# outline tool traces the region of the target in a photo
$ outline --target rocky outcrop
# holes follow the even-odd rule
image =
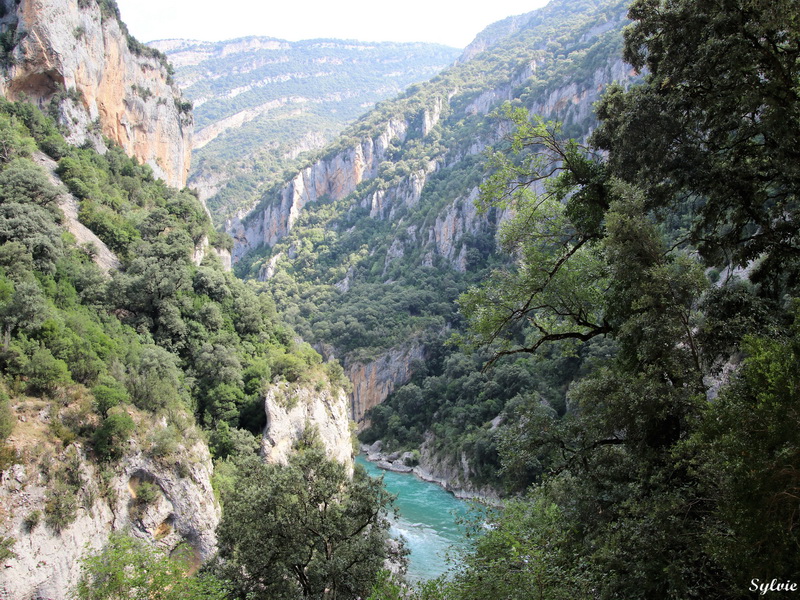
[[[399,348],[393,348],[371,361],[344,362],[345,372],[353,385],[350,402],[352,419],[359,424],[363,424],[364,414],[371,408],[381,403],[396,388],[410,381],[413,374],[413,362],[424,360],[425,352],[424,347],[418,343],[413,343],[407,346]]]
[[[286,463],[295,443],[314,430],[325,448],[328,456],[352,468],[353,447],[351,438],[350,421],[347,409],[347,397],[344,391],[340,389],[332,390],[325,388],[317,390],[303,385],[281,382],[270,386],[265,397],[265,409],[267,417],[267,423],[262,440],[262,452],[268,462]]]
[[[445,489],[452,492],[456,497],[464,499],[474,499],[493,504],[500,502],[500,497],[497,491],[487,486],[481,487],[475,485],[472,481],[473,473],[466,455],[463,452],[459,458],[439,455],[435,451],[435,439],[432,433],[428,432],[423,443],[420,448],[419,459],[419,464],[413,467],[413,473],[422,479],[440,485]]]
[[[489,26],[479,33],[476,37],[463,51],[457,62],[460,63],[467,62],[482,52],[494,46],[523,29],[534,17],[536,13],[528,13],[520,15],[508,17]]]
[[[392,140],[403,140],[409,125],[403,120],[389,119],[379,136],[366,139],[346,149],[324,158],[301,170],[281,191],[276,201],[252,213],[245,220],[235,219],[226,223],[226,230],[234,237],[235,243],[232,255],[235,262],[249,250],[265,244],[273,245],[288,233],[306,204],[317,201],[324,196],[334,200],[342,199],[352,193],[361,182],[375,177],[379,166],[386,158],[386,152]]]
[[[0,7],[0,30],[13,41],[0,89],[1,93],[11,99],[26,98],[57,113],[61,124],[67,129],[67,141],[79,145],[88,139],[101,149],[103,136],[111,139],[129,154],[150,165],[156,175],[174,187],[184,187],[189,170],[193,121],[187,104],[182,102],[178,88],[172,83],[163,60],[131,38],[110,8],[102,10],[96,1],[34,0],[2,0]]]
[[[199,150],[224,132],[233,129],[239,128],[245,123],[249,122],[261,115],[288,104],[304,104],[310,101],[306,98],[300,97],[286,97],[269,101],[255,107],[246,109],[211,124],[196,132],[194,140],[194,148]]]
[[[0,571],[0,597],[4,600],[27,600],[35,598],[66,600],[80,575],[80,559],[87,553],[101,549],[112,531],[124,530],[135,536],[152,542],[168,553],[184,542],[192,549],[195,564],[209,559],[217,551],[215,530],[220,518],[220,509],[211,487],[212,463],[206,444],[198,441],[185,441],[167,458],[155,456],[152,450],[133,440],[124,457],[117,463],[101,468],[95,462],[88,460],[84,449],[76,443],[44,462],[25,461],[5,471],[0,486],[0,504],[3,508],[0,523],[0,535],[16,539],[12,550],[16,556],[4,559]],[[73,482],[70,489],[61,490],[60,495],[72,495],[78,506],[76,520],[57,533],[48,522],[48,489],[53,488],[57,470],[68,469]],[[17,433],[8,440],[25,456],[41,449],[25,446],[30,429]],[[136,496],[143,483],[148,483],[153,493],[146,503]],[[163,430],[166,423],[152,424],[151,431]]]

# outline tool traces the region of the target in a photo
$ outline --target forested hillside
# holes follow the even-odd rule
[[[186,97],[193,102],[196,128],[190,185],[198,190],[218,225],[241,209],[249,209],[263,191],[287,169],[294,166],[299,155],[327,144],[347,125],[380,101],[395,96],[411,84],[430,78],[449,65],[459,54],[458,50],[440,45],[417,43],[367,43],[354,41],[321,39],[292,42],[272,38],[253,37],[221,42],[201,42],[185,40],[162,40],[149,45],[164,52],[174,66],[175,79]]]
[[[483,190],[483,202],[513,209],[514,215],[502,229],[501,244],[516,259],[460,298],[472,343],[490,348],[494,357],[538,354],[549,348],[594,358],[571,383],[565,416],[543,410],[535,395],[524,412],[507,413],[514,425],[502,438],[504,468],[510,473],[542,472],[524,500],[508,504],[468,560],[468,568],[438,590],[441,598],[744,598],[794,590],[800,559],[797,543],[798,390],[797,216],[798,212],[797,140],[800,108],[800,23],[795,2],[654,2],[640,0],[631,5],[632,27],[625,31],[624,58],[647,77],[642,85],[607,90],[596,111],[602,123],[583,148],[523,112],[513,113],[514,144],[493,163],[494,173]]]

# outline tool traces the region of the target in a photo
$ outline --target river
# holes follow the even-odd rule
[[[457,518],[466,515],[470,506],[439,486],[422,480],[410,473],[397,473],[380,469],[368,461],[362,456],[358,456],[355,461],[363,466],[372,477],[383,476],[386,489],[397,496],[395,503],[399,513],[398,518],[393,520],[391,534],[395,537],[402,536],[406,541],[406,546],[410,550],[408,570],[408,580],[418,581],[437,577],[446,571],[449,566],[446,559],[446,553],[464,542],[463,532],[456,523]]]

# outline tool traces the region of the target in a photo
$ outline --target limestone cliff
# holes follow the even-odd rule
[[[347,148],[317,161],[298,172],[273,200],[247,214],[228,221],[225,228],[234,238],[233,263],[250,251],[264,245],[272,246],[289,233],[304,207],[324,197],[337,201],[355,192],[354,204],[369,210],[370,218],[393,221],[397,215],[425,200],[426,184],[431,174],[460,160],[483,153],[487,147],[501,139],[506,132],[503,124],[496,123],[493,129],[456,154],[443,154],[426,162],[424,167],[399,178],[393,178],[390,185],[379,185],[359,195],[359,185],[381,176],[387,167],[389,145],[394,141],[402,142],[412,127],[412,119],[395,117],[384,122],[380,135],[363,139]],[[402,232],[403,239],[412,238],[429,246],[431,252],[445,257],[453,268],[463,271],[467,266],[458,241],[467,233],[473,234],[480,230],[488,231],[492,224],[476,212],[473,205],[478,189],[473,187],[467,194],[452,199],[440,213],[432,227],[407,229]],[[569,82],[551,89],[533,104],[530,112],[548,119],[560,119],[566,122],[587,122],[591,120],[592,105],[598,100],[604,87],[612,81],[625,81],[633,75],[620,59],[595,70],[583,83]],[[465,116],[486,115],[503,103],[513,98],[514,90],[535,75],[536,65],[532,63],[503,85],[478,94],[460,108]],[[430,133],[443,112],[453,110],[444,98],[438,97],[421,114],[421,129]]]
[[[408,125],[404,120],[389,119],[384,125],[380,135],[369,137],[342,151],[322,159],[303,169],[281,190],[277,201],[251,213],[246,218],[237,218],[225,224],[227,231],[234,237],[235,243],[232,255],[234,262],[250,250],[264,244],[273,245],[289,232],[305,205],[326,196],[333,200],[339,200],[351,194],[361,182],[375,177],[381,164],[386,158],[387,149],[392,141],[404,138]]]
[[[111,139],[129,154],[150,165],[156,175],[174,187],[184,187],[189,168],[193,122],[188,103],[182,101],[177,87],[172,83],[165,60],[130,37],[113,8],[104,3],[102,9],[96,0],[1,0],[0,5],[0,34],[7,40],[0,93],[11,99],[27,98],[53,114],[68,131],[67,141],[79,145],[88,139],[101,150],[103,136]]]
[[[492,504],[499,503],[500,499],[498,492],[489,486],[478,486],[473,481],[474,473],[467,457],[463,452],[458,458],[437,453],[435,447],[435,438],[432,433],[428,432],[423,443],[420,448],[419,464],[413,467],[412,472],[422,479],[440,485],[445,489],[452,492],[456,497],[466,499],[475,499]]]
[[[112,531],[126,530],[134,536],[153,541],[168,553],[184,542],[191,548],[196,563],[209,559],[216,551],[215,528],[221,516],[211,485],[212,462],[206,445],[189,429],[168,453],[164,453],[165,422],[140,423],[140,431],[150,431],[150,438],[130,440],[126,453],[119,462],[101,466],[87,457],[87,451],[76,443],[60,451],[47,433],[48,411],[34,412],[18,409],[19,422],[10,440],[25,459],[4,472],[0,487],[0,536],[14,538],[13,556],[4,560],[0,572],[0,597],[4,600],[67,599],[80,574],[79,562],[84,553],[101,548]],[[66,499],[77,507],[76,519],[57,532],[50,520],[55,495]],[[136,496],[146,482],[154,492],[145,502]],[[58,489],[59,481],[70,481]]]
[[[265,409],[267,417],[267,423],[262,440],[262,452],[268,462],[285,463],[295,443],[312,430],[316,432],[325,449],[328,456],[352,468],[353,447],[351,438],[350,423],[347,408],[347,397],[343,389],[332,390],[327,388],[312,389],[305,385],[281,382],[271,385],[265,396]]]
[[[424,359],[425,351],[422,345],[415,343],[399,348],[393,348],[371,361],[359,361],[345,364],[345,371],[353,385],[350,402],[352,419],[358,423],[362,422],[366,411],[380,403],[396,388],[406,383],[411,379],[413,363]]]

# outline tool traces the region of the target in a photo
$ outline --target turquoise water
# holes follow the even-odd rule
[[[446,552],[463,543],[464,539],[456,520],[460,516],[464,516],[468,510],[468,505],[437,485],[423,481],[410,473],[397,473],[380,469],[362,457],[358,456],[355,461],[363,466],[372,477],[383,476],[386,489],[397,496],[395,504],[399,512],[398,518],[393,521],[391,533],[393,537],[402,536],[406,541],[406,546],[411,552],[409,556],[408,578],[413,581],[435,578],[447,570]]]

